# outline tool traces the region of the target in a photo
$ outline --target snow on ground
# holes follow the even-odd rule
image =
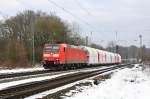
[[[122,70],[120,70],[112,75],[111,78],[104,81],[99,84],[98,86],[94,85],[92,86],[94,87],[84,88],[81,87],[82,90],[83,88],[82,92],[79,92],[70,97],[63,97],[66,99],[150,99],[150,93],[149,95],[150,87],[150,78],[148,73],[145,73],[139,65],[134,65],[136,66],[131,69],[132,68],[126,68]],[[66,94],[67,95],[72,93],[72,90],[71,92]],[[74,91],[76,91],[75,89]]]
[[[26,99],[35,99],[42,98],[50,94],[52,94],[64,89],[71,87],[77,84],[88,82],[90,82],[92,85],[93,81],[92,79],[96,76],[85,79],[75,82],[65,85],[61,87],[56,88],[51,90],[45,91],[41,93],[30,96],[25,98]],[[73,93],[79,92],[78,91],[83,89],[91,87],[92,86],[86,86],[82,87],[81,86],[80,89],[79,88],[79,87],[75,87],[78,89],[80,90],[74,90],[72,90],[70,91],[72,92],[67,94],[67,96],[72,94]],[[108,74],[114,72],[118,70],[121,70],[119,69],[115,70],[114,70],[110,72],[110,71],[102,74],[105,74],[103,75]],[[89,69],[91,70],[87,69],[89,70],[85,70],[83,71],[82,69],[82,72],[91,71],[96,70],[98,69]],[[103,69],[107,67],[102,67]],[[65,96],[60,96],[63,97]],[[100,75],[102,75],[101,73]]]
[[[44,70],[44,68],[42,67],[37,67],[33,68],[26,68],[14,69],[10,69],[0,70],[0,74],[9,73],[15,73],[26,72],[30,72],[40,70]]]
[[[30,96],[25,98],[26,99],[39,99],[44,97],[50,94],[52,94],[64,89],[68,88],[77,84],[88,82],[91,82],[92,84],[92,80],[87,80],[89,81],[85,80],[81,80],[70,84],[65,85],[61,87],[56,88],[51,90],[45,91],[41,93]],[[50,99],[51,99],[51,98],[50,97]],[[53,98],[52,97],[52,99],[53,99]]]
[[[0,90],[5,89],[5,88],[17,85],[22,84],[28,83],[32,82],[45,80],[48,79],[52,79],[57,77],[62,76],[69,74],[72,74],[76,72],[70,72],[68,73],[63,73],[55,75],[49,76],[40,77],[36,78],[27,79],[16,81],[9,82],[5,83],[0,83]]]
[[[99,70],[99,68],[95,68],[97,69],[88,69],[82,70],[72,71],[64,73],[54,75],[41,77],[35,78],[26,79],[17,81],[8,82],[4,83],[0,83],[0,90],[5,89],[5,88],[17,85],[21,84],[30,83],[31,82],[44,80],[49,79],[55,78],[61,76],[75,73],[82,72],[92,71]],[[30,70],[34,70],[36,69],[32,69]]]

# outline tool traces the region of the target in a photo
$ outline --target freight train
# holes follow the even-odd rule
[[[44,45],[43,54],[43,58],[42,63],[44,68],[47,69],[62,69],[79,68],[89,67],[91,66],[108,65],[118,64],[121,63],[121,56],[119,54],[97,49],[85,46],[77,46],[66,44],[46,44]]]

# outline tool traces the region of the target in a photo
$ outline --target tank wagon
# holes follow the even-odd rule
[[[120,55],[115,53],[109,52],[106,51],[93,48],[84,46],[81,47],[87,52],[87,57],[88,61],[87,59],[87,65],[106,65],[111,64],[109,65],[113,64],[117,64],[121,63],[121,56]]]
[[[47,69],[54,69],[52,68],[59,69],[77,68],[81,68],[89,66],[95,66],[104,65],[117,64],[121,63],[121,56],[118,54],[105,51],[89,47],[83,46],[77,46],[66,44],[46,44],[44,45],[43,54],[43,58],[42,63],[44,68]]]

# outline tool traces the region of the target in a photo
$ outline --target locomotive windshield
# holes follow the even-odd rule
[[[59,52],[59,46],[56,46],[52,45],[50,46],[46,46],[44,49],[45,52]]]

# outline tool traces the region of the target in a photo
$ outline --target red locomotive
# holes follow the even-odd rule
[[[87,60],[86,56],[86,52],[81,48],[77,48],[76,46],[65,44],[45,44],[43,54],[43,64],[44,68],[64,68],[66,66],[70,67],[74,65],[78,65],[79,66],[85,64]]]

